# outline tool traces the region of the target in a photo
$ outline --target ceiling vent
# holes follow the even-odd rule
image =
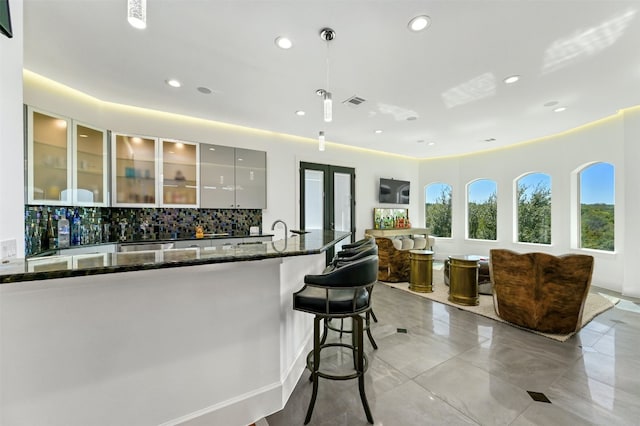
[[[361,105],[362,103],[366,102],[366,100],[355,95],[342,102],[345,104],[352,107],[357,107]]]

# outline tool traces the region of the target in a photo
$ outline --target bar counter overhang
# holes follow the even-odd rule
[[[325,251],[350,234],[345,232],[314,231],[308,234],[266,244],[272,247],[257,254],[244,246],[245,254],[229,253],[232,258],[215,257],[177,262],[142,265],[144,269],[109,267],[107,271],[85,275],[78,272],[55,278],[13,282],[0,285],[0,424],[99,425],[125,424],[146,425],[205,424],[247,425],[283,407],[303,371],[311,337],[312,318],[292,310],[292,293],[301,286],[305,274],[321,272],[325,264]]]

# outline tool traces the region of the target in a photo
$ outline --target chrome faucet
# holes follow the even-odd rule
[[[271,230],[275,230],[275,227],[277,223],[281,223],[283,224],[285,233],[284,234],[284,238],[286,241],[288,234],[288,228],[286,224],[283,220],[278,219],[274,221],[272,225]]]

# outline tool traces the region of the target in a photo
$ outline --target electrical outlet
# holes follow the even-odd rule
[[[7,240],[0,242],[0,259],[13,258],[17,257],[17,242],[14,238],[10,240]]]

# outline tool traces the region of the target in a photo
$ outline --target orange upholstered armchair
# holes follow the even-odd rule
[[[490,251],[490,273],[493,284],[494,306],[497,315],[503,319],[516,325],[542,332],[564,334],[576,331],[581,327],[584,306],[591,282],[594,261],[592,256],[576,254],[555,256],[544,253],[530,253],[520,254],[509,250],[495,249]]]

